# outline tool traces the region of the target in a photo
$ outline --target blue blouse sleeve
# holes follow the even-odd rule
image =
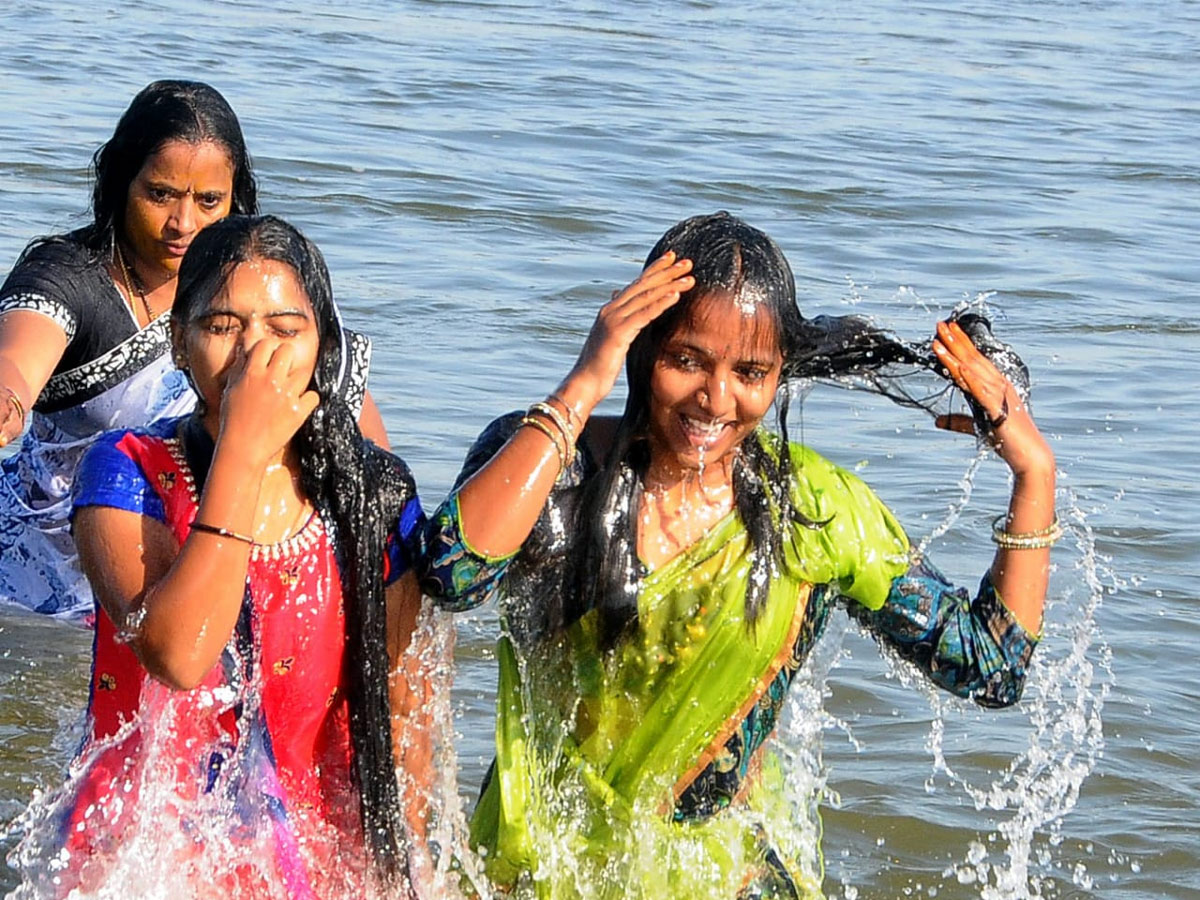
[[[388,537],[385,547],[386,557],[384,584],[390,585],[401,578],[407,572],[417,567],[424,555],[424,537],[426,529],[426,517],[418,497],[414,494],[410,500],[403,506],[395,527]]]
[[[166,524],[166,514],[161,498],[137,463],[121,449],[120,442],[128,432],[103,433],[90,447],[81,460],[75,474],[72,493],[72,511],[88,506],[103,506],[127,511],[152,518]]]
[[[881,609],[873,611],[847,599],[848,610],[870,631],[927,674],[936,685],[987,707],[1005,707],[1019,701],[1037,639],[1022,627],[1001,600],[992,583],[990,573],[986,574],[973,601],[964,588],[955,588],[933,564],[922,560],[913,564],[907,572],[894,579],[888,596]]]

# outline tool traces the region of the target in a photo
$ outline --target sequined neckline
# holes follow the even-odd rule
[[[302,527],[294,534],[278,542],[270,543],[260,543],[256,542],[252,545],[250,558],[252,562],[263,560],[279,560],[301,555],[314,548],[320,540],[324,527],[318,511],[314,509]],[[198,509],[200,500],[193,474],[187,462],[181,439],[176,436],[163,439],[168,451],[181,472],[194,507]]]

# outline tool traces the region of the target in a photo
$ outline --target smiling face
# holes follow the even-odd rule
[[[206,426],[215,434],[219,419],[221,402],[231,367],[261,341],[269,342],[270,351],[287,343],[292,352],[290,373],[298,390],[307,387],[312,381],[319,348],[319,334],[311,304],[294,270],[285,263],[273,260],[252,259],[236,265],[208,307],[188,321],[177,344],[180,361],[188,370],[204,405]]]
[[[649,420],[652,467],[664,471],[693,470],[729,459],[745,437],[755,429],[772,404],[779,381],[783,359],[772,318],[764,306],[739,304],[719,293],[698,301],[677,329],[662,344],[651,375]]]
[[[126,202],[123,234],[124,242],[132,252],[134,266],[150,290],[175,276],[187,247],[200,229],[230,214],[233,194],[233,166],[226,148],[215,142],[190,143],[182,140],[170,140],[149,156],[129,186]]]

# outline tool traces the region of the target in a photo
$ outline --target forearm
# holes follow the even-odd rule
[[[0,354],[0,387],[10,390],[17,395],[19,401],[27,412],[35,398],[25,375],[21,370],[8,356]]]
[[[428,828],[427,815],[434,774],[432,728],[433,669],[443,662],[432,629],[419,627],[422,596],[411,572],[387,589],[388,650],[390,665],[388,685],[391,714],[391,734],[394,762],[400,777],[402,801],[410,837],[423,842]]]
[[[669,251],[642,270],[642,274],[601,309],[574,367],[547,402],[573,422],[573,434],[567,435],[569,444],[577,440],[596,405],[610,392],[626,360],[626,354],[639,333],[662,312],[678,301],[682,292],[694,287],[690,260],[678,259]],[[552,435],[533,425],[519,429],[501,451],[463,486],[458,495],[465,539],[483,555],[499,557],[514,553],[523,544],[535,524],[565,462],[560,463]]]
[[[541,513],[561,471],[561,461],[552,438],[538,427],[520,426],[503,447],[458,490],[459,524],[464,540],[478,554],[489,557],[504,557],[515,553],[528,537]],[[582,378],[572,375],[565,380],[552,398],[547,400],[576,430],[571,434],[572,445],[579,436],[598,400]]]
[[[67,345],[66,333],[56,323],[41,314],[24,311],[11,311],[0,316],[0,438],[6,443],[17,436],[27,422],[30,410],[59,362]],[[16,404],[9,403],[10,396],[16,399]]]
[[[1050,566],[1050,547],[1008,549],[1002,547],[996,551],[991,567],[992,582],[1002,601],[1022,626],[1032,634],[1040,634]],[[1004,531],[1016,535],[1046,532],[1055,521],[1055,474],[1053,457],[1047,449],[1049,461],[1039,466],[1015,473],[1012,493],[1006,518],[1002,522]]]
[[[145,613],[133,648],[152,675],[175,688],[188,689],[199,683],[218,660],[237,623],[245,591],[246,577],[252,545],[245,541],[193,529],[164,578],[147,591],[143,601]],[[232,452],[224,452],[219,442],[195,521],[222,528],[242,536],[252,535],[263,467],[250,464]]]

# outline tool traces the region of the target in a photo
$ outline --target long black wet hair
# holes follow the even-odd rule
[[[695,284],[680,300],[639,334],[626,357],[628,396],[609,452],[599,471],[585,485],[576,513],[577,539],[570,555],[573,589],[568,591],[561,620],[569,622],[593,607],[599,613],[604,641],[611,647],[636,619],[639,563],[636,557],[638,510],[642,482],[649,460],[650,378],[664,342],[695,313],[700,302],[718,296],[749,310],[767,310],[784,359],[776,405],[782,448],[788,444],[789,381],[849,378],[900,403],[921,405],[893,383],[891,372],[898,367],[931,368],[931,355],[856,316],[804,318],[796,304],[794,275],[782,251],[768,235],[726,212],[692,217],[670,228],[649,252],[647,266],[669,250],[692,261]],[[745,607],[747,624],[752,628],[765,602],[773,572],[781,560],[786,521],[796,521],[817,529],[825,523],[810,520],[790,503],[791,457],[786,450],[768,447],[758,431],[745,438],[733,463],[732,482],[735,507],[747,531],[753,554]]]
[[[311,388],[319,394],[320,404],[294,437],[300,461],[302,490],[325,519],[338,560],[344,600],[350,730],[361,797],[362,824],[378,876],[389,882],[404,869],[406,860],[399,790],[395,776],[387,684],[389,667],[383,586],[385,541],[402,508],[415,494],[412,478],[404,464],[363,439],[354,414],[338,392],[348,361],[340,316],[335,305],[326,265],[318,248],[291,225],[275,217],[231,216],[204,229],[192,242],[181,266],[171,325],[177,335],[207,309],[237,264],[256,259],[279,261],[294,269],[312,306],[319,336],[319,347]]]
[[[123,231],[129,187],[149,157],[169,141],[181,141],[191,144],[212,142],[225,149],[233,170],[231,213],[245,215],[258,213],[257,185],[239,121],[225,98],[213,87],[198,81],[160,80],[149,84],[137,94],[119,120],[111,138],[96,151],[93,158],[94,185],[92,199],[92,221],[83,234],[85,246],[98,258],[107,258]]]

